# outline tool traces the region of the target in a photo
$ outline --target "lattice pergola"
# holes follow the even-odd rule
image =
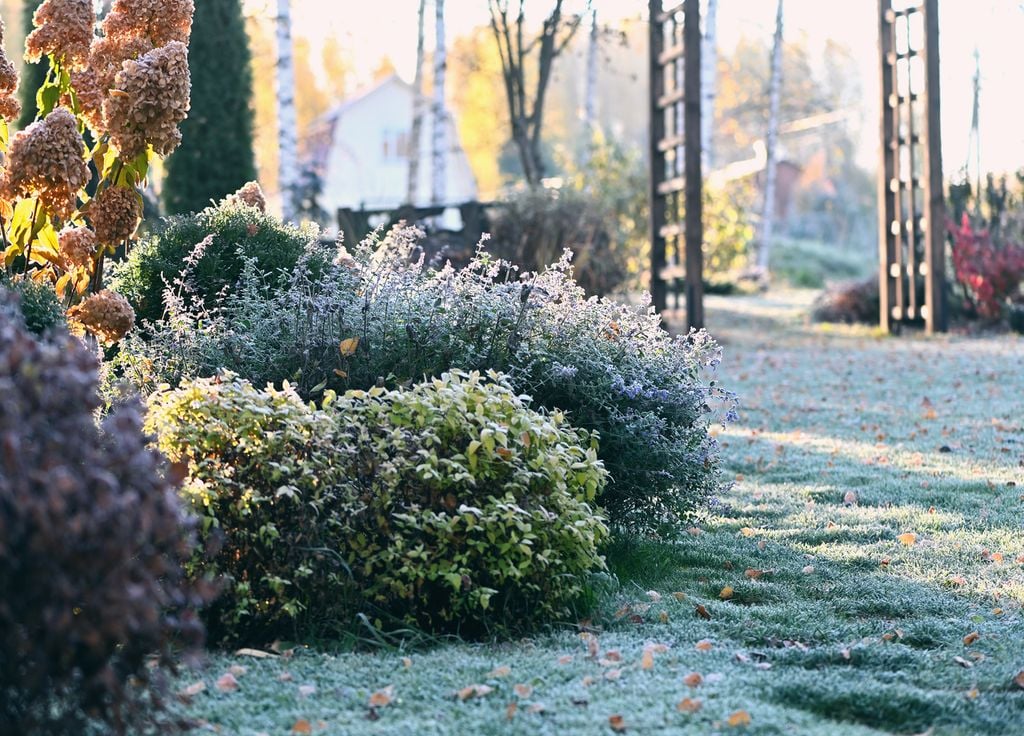
[[[881,151],[879,175],[880,325],[888,331],[901,324],[923,322],[929,333],[946,330],[944,200],[941,153],[938,35],[938,0],[878,0],[881,94],[880,137]],[[649,0],[650,24],[649,72],[650,76],[650,104],[651,294],[657,310],[666,310],[671,286],[678,310],[681,285],[685,296],[686,320],[689,326],[703,327],[702,180],[700,139],[701,101],[700,55],[701,49],[700,0],[666,3],[662,0]]]

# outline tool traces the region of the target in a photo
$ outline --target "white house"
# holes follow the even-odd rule
[[[322,184],[320,205],[331,214],[343,207],[355,209],[376,209],[395,208],[406,203],[410,144],[414,102],[414,89],[396,75],[391,75],[365,91],[345,101],[312,123],[306,137],[304,149],[307,160],[320,173]],[[449,114],[446,121],[450,148],[447,159],[445,204],[455,205],[475,199],[477,192],[476,181],[459,139],[457,130]],[[414,205],[426,206],[431,204],[431,148],[433,117],[430,113],[430,101],[426,100],[419,144],[420,160]]]

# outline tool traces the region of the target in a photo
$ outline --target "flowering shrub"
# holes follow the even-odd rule
[[[202,520],[201,537],[214,548],[212,556],[197,555],[191,567],[195,575],[222,575],[222,594],[204,612],[211,639],[264,642],[278,635],[294,635],[296,629],[338,626],[344,608],[352,602],[348,572],[340,557],[345,542],[343,504],[349,500],[342,487],[345,449],[335,444],[332,417],[302,402],[291,388],[259,390],[229,373],[213,380],[200,380],[176,390],[152,396],[146,427],[157,435],[159,448],[173,461],[187,465],[187,479],[182,491]]]
[[[675,337],[668,335],[651,308],[636,308],[585,295],[568,275],[568,256],[541,273],[517,276],[514,268],[480,253],[466,269],[430,271],[408,257],[418,238],[415,230],[395,229],[380,244],[368,240],[354,255],[341,248],[333,266],[321,268],[301,259],[287,282],[272,292],[255,268],[243,269],[238,289],[208,309],[183,306],[144,335],[131,335],[111,368],[148,392],[158,384],[212,374],[224,366],[259,385],[291,380],[302,397],[315,397],[323,390],[363,389],[438,376],[451,369],[505,371],[515,391],[531,395],[537,406],[565,411],[573,425],[601,434],[601,457],[613,478],[599,498],[614,524],[648,530],[669,526],[692,510],[720,485],[717,447],[707,430],[715,405],[732,399],[706,378],[719,359],[719,349],[703,331]]]
[[[596,454],[596,437],[568,425],[563,413],[539,414],[499,376],[452,372],[408,389],[355,391],[328,401],[340,425],[344,445],[355,450],[352,466],[358,500],[345,522],[351,527],[342,549],[363,593],[386,610],[427,628],[473,634],[488,628],[521,630],[534,623],[563,620],[586,589],[588,574],[605,568],[596,548],[607,536],[607,528],[592,504],[608,477]]]
[[[104,260],[133,238],[142,213],[140,187],[144,185],[152,157],[169,155],[180,142],[179,125],[189,110],[190,87],[187,50],[194,7],[193,0],[115,0],[101,23],[97,23],[93,0],[44,0],[33,15],[34,30],[26,38],[26,60],[35,62],[47,57],[50,71],[37,96],[37,120],[8,140],[7,123],[21,112],[14,95],[18,80],[11,62],[0,52],[0,152],[6,154],[0,178],[0,237],[4,270],[53,287],[73,327],[107,342],[117,342],[131,326],[130,307],[122,298],[103,288]],[[94,185],[88,163],[92,161],[99,175]]]
[[[47,734],[124,733],[128,727],[154,720],[150,705],[160,705],[161,667],[171,663],[171,647],[198,645],[202,630],[188,608],[200,601],[197,592],[185,583],[182,564],[192,552],[191,534],[174,485],[167,478],[161,457],[147,447],[138,405],[120,406],[97,427],[96,361],[82,344],[62,332],[37,341],[27,333],[10,304],[0,301],[0,497],[0,734]]]
[[[141,240],[114,270],[113,286],[133,304],[140,319],[157,320],[166,312],[165,293],[169,286],[177,293],[179,285],[192,300],[211,306],[225,288],[233,287],[240,275],[246,258],[252,259],[255,267],[265,274],[266,284],[270,286],[280,281],[282,272],[291,270],[304,253],[318,253],[318,233],[315,226],[302,228],[282,222],[265,212],[265,203],[258,185],[250,183],[218,205],[194,214],[168,218],[161,230]],[[322,250],[321,262],[329,261],[331,252]],[[186,269],[188,274],[188,284],[179,284]],[[191,257],[200,242],[203,246]]]
[[[996,319],[1001,317],[1008,301],[1019,293],[1024,276],[1024,246],[1016,243],[995,244],[987,229],[974,229],[965,213],[959,228],[949,227],[953,239],[952,256],[957,282],[961,285],[969,308],[983,318]]]

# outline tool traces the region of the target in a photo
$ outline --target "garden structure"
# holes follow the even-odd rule
[[[947,320],[944,293],[945,238],[941,151],[938,38],[938,1],[878,0],[880,91],[880,164],[878,173],[880,326],[890,332],[907,323],[923,323],[927,332],[945,332]],[[687,131],[699,131],[701,118],[701,55],[700,0],[666,3],[662,0],[649,0],[650,33],[649,54],[650,103],[651,295],[658,311],[667,309],[669,292],[674,291],[676,309],[680,306],[680,286],[684,294],[687,326],[700,328],[704,323],[702,283],[703,257],[701,142],[699,134],[687,135]]]

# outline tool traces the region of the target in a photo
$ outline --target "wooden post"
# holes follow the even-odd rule
[[[686,0],[684,7],[684,125],[685,175],[685,247],[686,311],[688,327],[700,329],[704,327],[703,286],[703,256],[701,126],[702,111],[701,64],[702,37],[700,26],[700,0]]]
[[[890,56],[893,52],[893,42],[891,26],[886,17],[892,0],[878,0],[880,83],[880,156],[878,176],[878,219],[880,328],[886,332],[891,331],[893,292],[890,268],[894,258],[891,224],[894,219],[896,193],[891,188],[891,183],[894,179],[894,160],[898,152],[891,138],[894,127],[895,112],[889,101],[894,92],[893,75],[890,63]]]
[[[946,305],[945,252],[945,199],[941,151],[940,97],[938,23],[938,0],[925,0],[923,7],[925,32],[924,57],[926,72],[925,108],[927,117],[924,134],[925,162],[924,166],[925,196],[925,313],[926,329],[929,333],[944,332],[948,329],[948,318]]]
[[[665,90],[663,65],[660,58],[664,50],[664,36],[662,19],[662,0],[648,0],[649,14],[649,148],[650,174],[649,178],[650,220],[650,288],[653,305],[659,313],[666,309],[667,286],[662,274],[666,261],[666,241],[661,229],[666,224],[666,202],[659,189],[665,178],[664,156],[658,145],[665,136],[665,122],[664,113],[659,101]]]

